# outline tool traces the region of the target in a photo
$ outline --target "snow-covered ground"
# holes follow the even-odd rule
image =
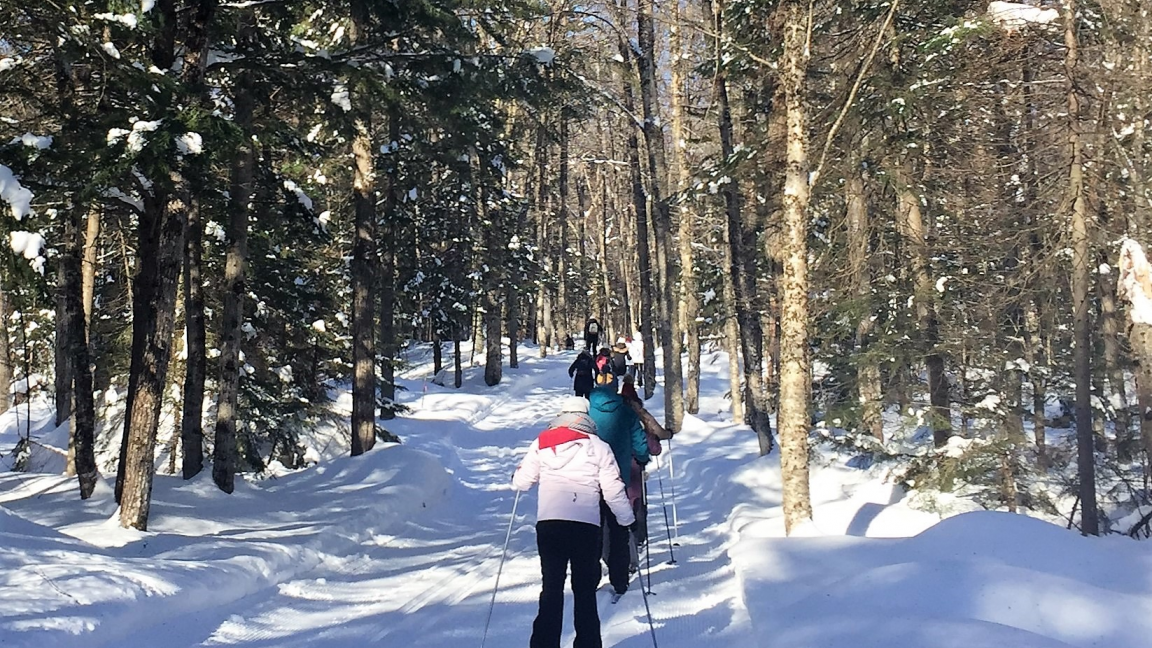
[[[569,353],[543,359],[525,345],[519,370],[506,369],[503,385],[487,388],[478,369],[469,369],[461,391],[424,382],[431,370],[419,360],[408,374],[401,400],[413,410],[388,426],[405,440],[356,459],[339,458],[274,478],[241,482],[231,497],[216,491],[207,475],[189,482],[157,476],[149,533],[119,530],[108,482],[89,503],[78,501],[73,480],[51,473],[0,473],[0,645],[33,648],[235,646],[402,647],[480,646],[514,497],[508,482],[522,452],[568,392]],[[651,593],[647,598],[659,644],[665,648],[846,647],[975,648],[1146,647],[1152,639],[1152,545],[1115,537],[1089,540],[1037,519],[996,512],[969,513],[946,519],[910,509],[899,489],[883,483],[878,469],[856,470],[834,456],[815,463],[811,480],[816,519],[789,538],[783,535],[778,457],[758,458],[755,436],[728,416],[726,358],[718,353],[705,358],[701,414],[690,417],[650,479]],[[527,645],[540,580],[533,529],[534,491],[520,499],[486,644],[498,648]],[[635,584],[616,606],[601,593],[604,646],[640,647],[653,644],[642,589]],[[47,446],[60,443],[45,410],[33,408],[32,426]],[[0,443],[12,440],[12,412],[0,419]],[[32,466],[42,471],[62,469],[59,459]],[[64,456],[44,448],[38,456]]]

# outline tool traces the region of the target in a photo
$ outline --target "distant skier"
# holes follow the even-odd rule
[[[573,388],[576,396],[588,398],[594,386],[594,378],[597,371],[593,357],[587,350],[582,350],[576,359],[570,366],[568,372],[570,377],[574,377]]]
[[[635,521],[612,449],[595,434],[595,426],[587,413],[588,401],[574,396],[564,400],[561,414],[532,444],[513,477],[513,487],[523,492],[540,483],[536,529],[542,576],[542,587],[537,615],[530,640],[530,648],[559,648],[562,634],[565,580],[570,564],[574,604],[575,648],[601,648],[602,641],[595,593],[600,579],[598,557],[601,516],[606,509],[613,524],[624,528]]]
[[[597,352],[595,358],[595,366],[598,373],[603,373],[611,371],[610,362],[611,364],[611,351],[608,347],[604,347]]]
[[[599,347],[599,343],[601,331],[600,323],[593,317],[587,320],[584,332],[585,348],[592,352]]]
[[[631,374],[635,377],[637,387],[644,387],[644,368],[645,364],[644,355],[644,343],[640,332],[636,331],[628,342],[629,352],[632,358],[633,362],[631,369]]]
[[[566,334],[563,342],[565,350],[574,350],[575,343],[573,338],[570,333]]]
[[[611,447],[620,471],[621,482],[628,481],[633,456],[642,467],[649,462],[648,443],[638,418],[616,391],[614,377],[609,374],[601,374],[598,378],[598,385],[591,394],[589,414],[596,425],[596,433]],[[618,524],[607,504],[601,503],[602,517],[608,533],[606,561],[609,573],[609,580],[617,595],[622,595],[628,588],[630,556],[627,525]],[[610,384],[601,384],[602,380]]]
[[[611,359],[610,364],[612,372],[617,376],[622,376],[626,375],[629,362],[632,359],[624,338],[620,338],[611,350]]]

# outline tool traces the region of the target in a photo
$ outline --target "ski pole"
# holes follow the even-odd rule
[[[668,453],[670,477],[670,485],[672,504],[672,515],[673,525],[676,541],[679,537],[678,528],[678,522],[675,487],[675,478],[674,463],[672,441],[671,436],[668,440]]]
[[[676,564],[674,556],[672,537],[671,527],[669,523],[665,494],[662,477],[660,471],[660,465],[657,469],[658,480],[660,487],[662,503],[662,509],[664,518],[670,556],[669,564]]]
[[[643,577],[640,580],[642,596],[644,601],[650,632],[654,648],[658,648],[657,640],[654,628],[654,624],[648,599],[648,593],[643,586]],[[635,536],[631,536],[631,541],[634,548],[636,543]],[[650,582],[650,568],[648,576]]]
[[[647,520],[647,511],[648,497],[646,485],[646,474],[644,474],[641,482],[642,490],[642,498],[645,514],[644,524],[645,540],[645,558],[647,566],[648,593],[653,595],[651,581],[651,555],[650,551],[651,545]]]
[[[513,524],[514,524],[517,506],[521,491],[517,490],[514,500],[511,517],[509,523],[506,538],[502,552],[492,596],[482,639],[481,648],[484,648],[493,612],[501,574],[511,536]]]

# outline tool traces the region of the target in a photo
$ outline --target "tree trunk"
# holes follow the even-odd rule
[[[929,423],[931,427],[935,446],[943,447],[952,434],[949,389],[945,374],[943,357],[937,349],[938,339],[938,326],[933,297],[935,288],[929,268],[929,253],[919,194],[914,189],[910,162],[906,160],[896,168],[898,199],[899,229],[908,251],[909,266],[912,279],[917,326],[927,371],[930,406]]]
[[[356,119],[352,149],[354,164],[353,199],[355,229],[351,263],[353,360],[352,455],[357,456],[374,447],[377,389],[375,339],[376,334],[374,302],[377,258],[376,252],[375,173],[369,126],[367,119],[368,110],[361,108],[362,112]]]
[[[1104,346],[1104,361],[1111,399],[1111,403],[1115,411],[1116,450],[1121,461],[1130,461],[1133,455],[1133,441],[1131,431],[1131,419],[1122,363],[1122,349],[1119,337],[1119,321],[1116,305],[1115,286],[1100,280],[1097,285],[1101,306],[1101,330]]]
[[[83,247],[79,211],[75,208],[66,210],[64,229],[64,249],[60,259],[61,269],[64,316],[63,329],[65,333],[63,344],[70,365],[67,370],[74,380],[74,408],[70,418],[71,437],[74,442],[74,473],[78,478],[81,498],[86,500],[92,496],[99,476],[95,456],[95,412],[91,368],[83,305]]]
[[[696,415],[699,411],[700,370],[700,330],[697,318],[700,309],[694,266],[693,251],[695,215],[685,202],[680,205],[679,216],[680,300],[679,319],[682,330],[686,332],[687,362],[684,372],[685,391],[684,410],[688,413]],[[689,53],[685,50],[682,35],[683,21],[681,4],[677,3],[673,6],[674,17],[673,24],[670,28],[670,54],[673,59],[671,76],[672,86],[672,132],[676,186],[677,193],[685,190],[691,182],[691,171],[688,164],[685,117],[687,68]]]
[[[649,238],[649,218],[647,196],[643,182],[639,140],[635,128],[630,128],[627,135],[627,142],[633,214],[636,226],[635,230],[640,302],[640,336],[644,343],[643,374],[645,401],[653,396],[655,387],[655,355],[656,339],[653,318],[653,272],[651,258],[651,251],[646,243]],[[633,82],[625,73],[622,78],[623,98],[624,107],[629,114],[635,114],[635,98]],[[634,52],[629,43],[621,38],[618,42],[619,53],[624,63],[623,68],[627,70]]]
[[[253,200],[256,153],[250,135],[255,104],[250,73],[244,71],[239,77],[235,99],[235,124],[243,136],[231,166],[229,218],[226,234],[227,245],[224,281],[222,288],[222,316],[220,321],[217,412],[214,430],[213,463],[212,475],[214,483],[224,492],[233,493],[237,461],[236,418],[239,394],[241,338],[244,315],[244,297],[247,291],[246,275],[248,255],[247,234]],[[252,38],[254,19],[252,10],[243,13],[241,38]]]
[[[461,388],[462,384],[462,356],[459,335],[458,333],[453,340],[454,387],[457,389]]]
[[[1064,65],[1069,124],[1068,144],[1070,157],[1066,204],[1071,206],[1070,218],[1072,258],[1072,282],[1074,345],[1073,349],[1078,471],[1081,506],[1081,532],[1087,535],[1099,535],[1095,480],[1094,445],[1092,425],[1091,390],[1091,326],[1089,310],[1089,297],[1092,279],[1090,266],[1091,254],[1088,226],[1088,207],[1085,192],[1083,143],[1081,134],[1084,129],[1080,115],[1080,104],[1076,86],[1076,70],[1078,62],[1078,37],[1076,31],[1077,0],[1068,0],[1064,20],[1064,42],[1066,49]]]
[[[187,212],[188,183],[179,171],[173,171],[170,178],[172,194],[165,199],[161,213],[140,220],[141,229],[159,229],[157,235],[142,234],[137,275],[135,280],[137,300],[133,310],[133,354],[129,380],[132,397],[126,415],[123,489],[120,498],[120,521],[122,526],[143,530],[147,528],[154,468],[156,439],[171,354],[171,345],[175,323],[175,309]]]
[[[176,168],[169,172],[170,194],[157,189],[157,202],[162,205],[160,213],[140,219],[141,240],[133,315],[133,354],[129,382],[131,396],[126,416],[123,488],[120,494],[120,521],[122,526],[146,531],[154,471],[156,437],[170,358],[184,235],[193,188],[188,174]],[[208,40],[207,33],[217,6],[217,0],[199,0],[186,15],[183,66],[180,79],[184,87],[199,91],[205,68]],[[167,30],[177,23],[175,4],[165,0],[158,8]],[[164,56],[175,52],[175,39],[165,33],[160,36]]]
[[[198,201],[193,201],[189,212],[185,230],[184,269],[183,277],[187,359],[183,393],[184,397],[180,436],[183,449],[182,476],[186,481],[200,473],[203,468],[203,410],[205,381],[207,368],[205,306],[201,273],[203,228]]]
[[[677,315],[677,300],[674,288],[676,272],[671,243],[672,223],[668,189],[668,167],[662,122],[659,112],[659,92],[657,82],[657,57],[655,31],[653,16],[653,0],[639,0],[637,22],[639,50],[637,60],[639,74],[649,177],[649,195],[652,207],[652,232],[654,236],[657,268],[659,272],[657,311],[663,325],[658,327],[663,359],[665,410],[665,426],[672,434],[680,430],[684,414],[684,402],[681,357],[682,336]]]
[[[781,278],[781,365],[779,377],[779,393],[778,428],[781,446],[781,469],[783,481],[783,504],[786,531],[790,533],[799,524],[812,518],[808,469],[808,438],[810,429],[811,373],[809,354],[808,202],[810,196],[806,105],[803,96],[809,58],[808,33],[809,15],[805,4],[792,0],[785,7],[784,46],[784,63],[781,73],[787,112],[787,155],[784,198],[783,268]]]
[[[398,333],[395,323],[397,268],[397,249],[400,239],[398,230],[401,226],[398,213],[397,177],[398,173],[395,161],[387,167],[388,185],[384,193],[383,224],[380,239],[383,243],[380,247],[380,272],[378,288],[380,313],[380,354],[381,359],[380,394],[381,403],[380,418],[384,420],[393,420],[396,412],[396,398],[395,369],[398,362]],[[397,142],[401,141],[401,128],[399,112],[391,105],[388,111],[389,125],[388,142]],[[414,255],[416,250],[409,250],[410,255]]]
[[[755,230],[746,223],[742,211],[741,197],[736,183],[728,182],[721,189],[724,197],[729,247],[727,256],[730,261],[728,269],[734,284],[735,309],[741,341],[741,350],[744,362],[743,420],[749,424],[757,435],[761,455],[767,454],[774,448],[769,416],[764,400],[763,377],[762,333],[758,314],[755,305],[755,290],[758,263],[755,247]],[[721,69],[715,73],[714,90],[719,109],[717,113],[722,157],[729,160],[735,151],[734,133],[725,72]],[[723,6],[716,1],[713,5],[714,25],[723,25]]]
[[[874,319],[871,292],[872,279],[868,261],[870,253],[870,225],[863,164],[859,154],[854,148],[850,158],[850,167],[845,185],[847,212],[848,251],[850,279],[858,317],[856,326],[854,355],[856,364],[857,390],[861,409],[860,428],[883,442],[884,438],[882,414],[883,396],[879,364],[874,354],[869,353],[870,335],[874,327]]]
[[[88,213],[86,224],[86,232],[83,253],[82,282],[82,297],[86,327],[90,328],[94,305],[96,275],[99,268],[98,246],[101,229],[101,210],[94,206]]]
[[[12,367],[11,352],[8,333],[8,327],[10,312],[8,292],[0,285],[0,413],[7,412],[11,405],[10,397],[12,380]]]

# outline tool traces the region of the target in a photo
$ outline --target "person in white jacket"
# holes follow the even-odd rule
[[[635,520],[612,449],[595,434],[595,425],[587,414],[588,400],[573,395],[564,401],[561,415],[532,443],[513,477],[513,488],[524,492],[539,482],[536,532],[543,579],[538,614],[533,625],[529,648],[559,648],[563,622],[563,594],[567,568],[571,565],[576,637],[572,648],[601,648],[602,642],[595,593],[600,580],[600,502],[602,497],[621,525],[630,526]]]

